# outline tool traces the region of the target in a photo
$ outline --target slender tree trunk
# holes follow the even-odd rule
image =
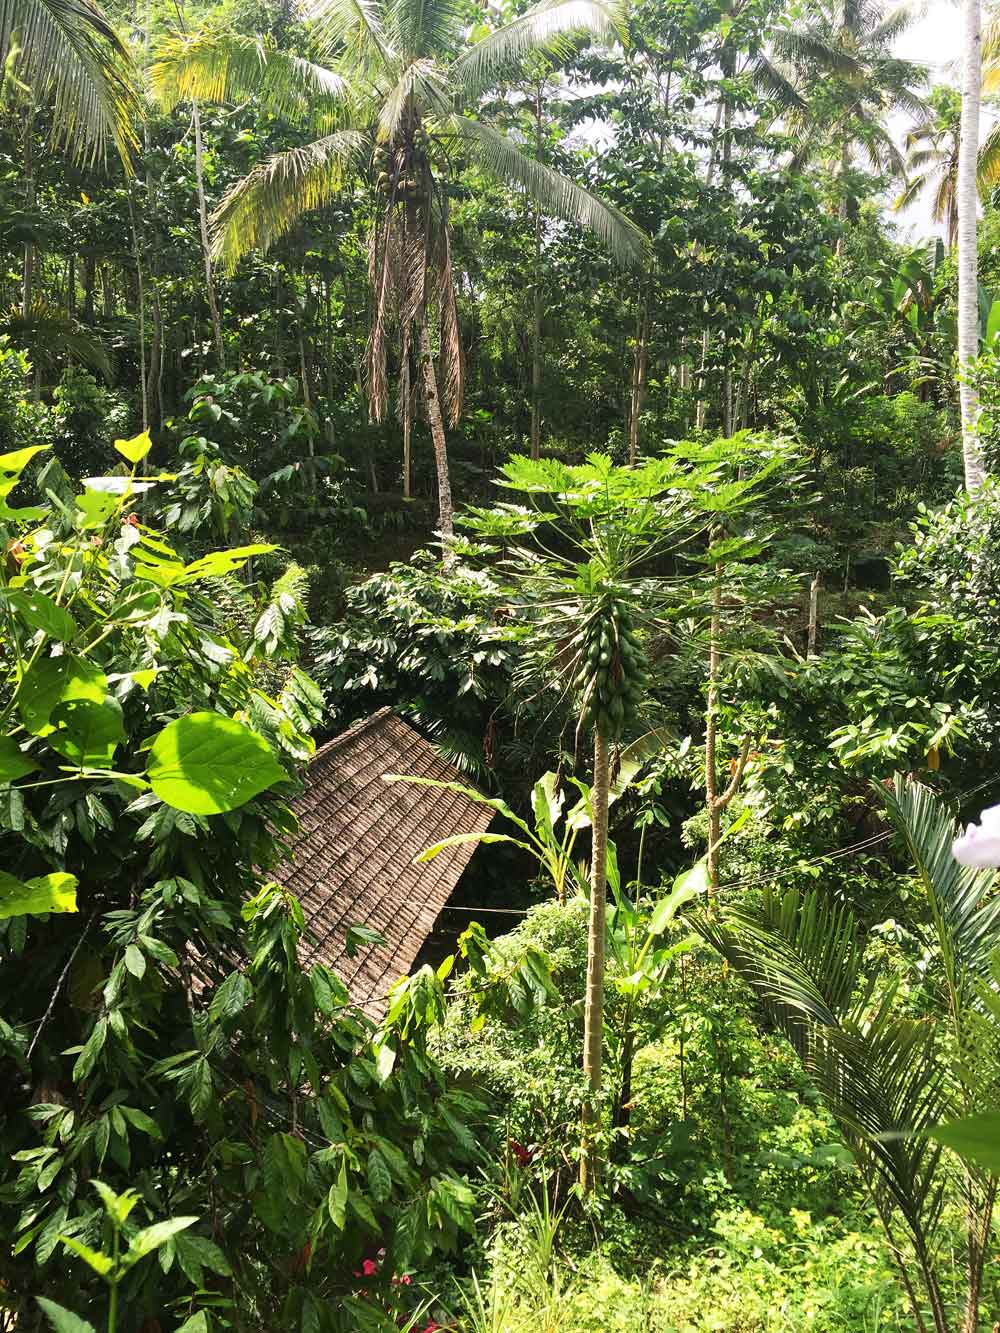
[[[593,1193],[597,1185],[599,1172],[599,1153],[596,1138],[599,1099],[602,1083],[602,1065],[606,931],[606,887],[609,789],[610,777],[609,744],[607,737],[597,728],[594,735],[594,768],[591,795],[592,817],[592,857],[590,879],[590,911],[588,937],[588,958],[585,1000],[583,1070],[588,1088],[588,1099],[584,1108],[580,1183],[585,1194]]]
[[[143,430],[149,429],[149,408],[146,360],[145,313],[145,298],[143,274],[134,205],[130,186],[126,186],[133,245],[133,256],[136,270],[137,288],[137,315],[139,346],[139,374],[141,389],[141,409]]]
[[[648,351],[650,328],[650,295],[652,284],[652,271],[647,276],[637,321],[637,333],[633,372],[632,391],[630,397],[628,427],[628,459],[630,467],[636,467],[638,460],[639,425],[645,397],[647,383]]]
[[[979,1333],[979,1309],[984,1265],[991,1232],[997,1185],[996,1180],[990,1180],[985,1187],[981,1197],[978,1201],[970,1199],[967,1223],[967,1272],[966,1303],[961,1333]],[[974,1190],[972,1182],[967,1180],[967,1190]]]
[[[23,159],[25,210],[30,213],[34,210],[36,199],[36,190],[34,152],[34,125],[35,111],[33,102],[25,112],[23,134]],[[30,238],[24,243],[22,273],[22,318],[28,318],[34,295],[35,244]]]
[[[708,821],[707,871],[709,903],[715,905],[718,886],[718,847],[721,836],[721,812],[717,787],[718,680],[720,655],[721,613],[721,570],[717,568],[713,594],[710,632],[705,747],[705,778]]]
[[[820,585],[820,571],[815,571],[810,583],[808,624],[807,637],[807,657],[813,657],[816,653],[818,630],[818,608]]]
[[[440,404],[426,311],[424,307],[418,314],[418,328],[420,367],[424,389],[425,409],[434,447],[438,486],[439,510],[439,530],[446,541],[452,537],[454,532],[452,499],[445,430]]]
[[[978,394],[970,379],[978,352],[979,329],[977,258],[977,173],[982,67],[981,0],[964,0],[965,32],[960,144],[956,191],[958,207],[958,356],[963,455],[966,489],[972,493],[982,485],[983,471],[976,434],[979,406]]]
[[[152,315],[152,334],[150,345],[148,375],[145,393],[145,401],[150,422],[156,414],[161,430],[163,413],[160,391],[162,383],[162,358],[163,330],[162,309],[157,283],[153,278],[151,307]]]
[[[542,376],[542,298],[541,283],[543,222],[541,206],[536,204],[534,222],[532,336],[531,422],[530,427],[530,455],[532,459],[540,458],[540,411]],[[535,92],[535,155],[537,162],[542,160],[542,81],[538,81]]]
[[[401,357],[399,392],[402,430],[402,492],[404,499],[410,499],[412,487],[412,454],[413,398],[410,361],[411,355],[410,332],[408,328],[404,335]]]
[[[102,294],[102,309],[104,318],[108,319],[114,317],[114,290],[110,265],[103,264],[100,271]]]
[[[87,254],[84,259],[83,282],[83,318],[88,325],[93,323],[95,307],[94,302],[94,294],[96,271],[95,256]]]
[[[192,100],[192,111],[195,145],[195,161],[199,224],[206,289],[206,296],[209,309],[218,366],[219,370],[225,370],[226,364],[222,328],[215,286],[208,227],[208,219],[203,170],[203,145],[199,105],[197,100]]]

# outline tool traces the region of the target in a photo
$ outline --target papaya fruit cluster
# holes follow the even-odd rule
[[[649,679],[644,662],[644,656],[628,607],[619,599],[610,596],[600,602],[572,643],[577,650],[574,688],[579,702],[581,726],[587,729],[596,728],[610,740],[618,739],[639,708]]]

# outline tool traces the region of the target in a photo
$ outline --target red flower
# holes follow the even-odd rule
[[[531,1163],[533,1156],[533,1152],[514,1139],[509,1139],[508,1145],[517,1162],[520,1167],[525,1168]]]
[[[367,1277],[375,1276],[378,1272],[378,1264],[375,1260],[369,1259],[363,1260],[362,1271],[363,1275]]]

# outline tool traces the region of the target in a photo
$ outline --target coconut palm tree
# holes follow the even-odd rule
[[[944,85],[934,89],[928,101],[930,115],[906,135],[906,185],[892,206],[897,211],[904,209],[925,193],[932,193],[932,220],[944,226],[948,248],[954,249],[958,231],[957,183],[960,137],[961,96],[955,88]],[[978,152],[977,187],[980,196],[985,195],[1000,179],[1000,124],[987,134]]]
[[[414,348],[437,465],[441,532],[452,533],[452,506],[444,421],[456,424],[462,407],[463,376],[444,176],[455,161],[467,162],[531,195],[547,214],[589,228],[622,264],[643,265],[648,245],[639,230],[614,208],[523,151],[520,145],[469,112],[492,85],[521,78],[532,53],[563,58],[581,33],[612,37],[615,23],[600,0],[546,0],[483,39],[469,45],[466,8],[456,0],[317,0],[311,19],[321,63],[313,63],[244,38],[208,33],[172,43],[152,70],[153,90],[166,107],[189,99],[237,101],[249,98],[304,122],[318,136],[306,146],[277,154],[256,167],[226,195],[213,217],[216,254],[231,268],[252,248],[265,248],[292,229],[302,215],[329,203],[358,172],[368,179],[377,203],[369,240],[372,317],[367,353],[367,388],[373,419],[382,420],[387,409],[389,336],[395,329],[403,367]],[[436,312],[436,347],[430,311]]]
[[[875,172],[892,176],[904,174],[904,159],[884,124],[892,111],[903,111],[915,117],[924,117],[925,106],[917,91],[926,79],[926,71],[915,63],[897,58],[892,52],[896,41],[917,15],[914,4],[904,3],[887,12],[880,0],[823,0],[807,23],[779,32],[771,39],[775,62],[801,87],[808,90],[805,111],[791,111],[786,118],[788,127],[799,135],[796,163],[829,155],[835,159],[841,182],[841,216],[847,217],[853,203],[848,177],[854,157],[861,155]]]
[[[964,60],[959,155],[956,180],[958,259],[958,363],[964,468],[967,491],[974,492],[982,484],[983,472],[976,436],[979,409],[978,394],[970,376],[979,348],[979,318],[977,228],[978,193],[977,174],[982,87],[982,0],[964,0]]]
[[[54,140],[80,159],[93,159],[101,155],[110,140],[127,165],[136,141],[133,126],[137,118],[138,103],[131,76],[130,59],[110,20],[92,0],[5,0],[0,6],[0,85],[9,80],[26,89],[31,107],[47,103],[51,108]]]

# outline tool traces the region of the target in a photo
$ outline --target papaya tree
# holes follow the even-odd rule
[[[547,689],[572,720],[576,749],[586,742],[590,748],[589,817],[592,831],[589,888],[588,962],[584,1011],[583,1070],[586,1084],[579,1179],[587,1194],[596,1187],[599,1167],[599,1104],[602,1086],[605,962],[607,921],[608,809],[616,751],[627,737],[639,733],[641,709],[649,679],[644,632],[664,611],[684,597],[683,584],[663,574],[663,557],[702,536],[710,520],[704,506],[723,483],[720,461],[693,462],[676,454],[648,460],[633,468],[615,466],[607,454],[594,453],[580,466],[516,456],[503,466],[500,484],[521,502],[471,511],[462,521],[482,535],[502,538],[510,544],[500,563],[511,581],[515,614],[532,628],[535,650],[525,661],[523,689]]]

